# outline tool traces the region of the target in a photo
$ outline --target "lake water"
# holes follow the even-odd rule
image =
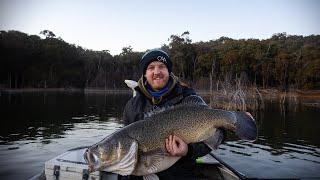
[[[91,145],[99,141],[111,133],[123,127],[123,123],[121,119],[125,103],[131,97],[131,93],[91,93],[69,92],[39,92],[17,93],[6,93],[2,92],[0,96],[1,129],[0,134],[0,179],[28,179],[40,172],[44,169],[44,163],[54,157],[72,148]],[[300,102],[288,101],[283,106],[279,106],[279,100],[271,98],[265,101],[265,110],[252,113],[258,124],[259,135],[258,140],[252,143],[238,140],[230,133],[226,142],[221,145],[215,154],[234,168],[250,178],[320,178],[320,121],[320,109],[306,106]],[[306,101],[314,102],[314,98]]]

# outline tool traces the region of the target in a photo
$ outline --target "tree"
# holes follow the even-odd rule
[[[249,83],[265,88],[272,87],[281,87],[286,90],[290,88],[320,89],[320,35],[300,36],[277,33],[267,40],[249,39],[235,40],[224,36],[219,39],[193,43],[189,36],[190,32],[186,31],[179,35],[171,35],[168,44],[161,45],[161,49],[169,53],[174,65],[173,71],[183,81],[198,88],[213,88],[214,82],[218,90],[222,80],[233,80],[243,74],[247,74]],[[124,47],[119,55],[112,56],[108,50],[95,51],[67,43],[61,38],[57,38],[53,32],[48,30],[44,30],[39,33],[47,38],[43,39],[36,35],[30,35],[17,31],[0,31],[0,86],[12,88],[35,87],[58,87],[69,88],[76,87],[83,88],[87,87],[110,88],[125,88],[124,79],[131,79],[138,80],[142,74],[139,64],[143,52],[134,52],[132,46]]]
[[[40,32],[40,36],[42,34],[43,35],[47,38],[55,38],[56,37],[54,33],[52,31],[46,30],[44,30]]]

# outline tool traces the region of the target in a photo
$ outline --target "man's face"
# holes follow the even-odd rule
[[[152,61],[147,67],[145,76],[149,85],[155,90],[159,91],[167,85],[169,78],[169,72],[165,64],[161,62],[157,61]]]

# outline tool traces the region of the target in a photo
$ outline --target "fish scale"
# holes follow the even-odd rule
[[[206,143],[213,151],[218,146],[215,135],[216,129],[221,128],[231,130],[241,139],[253,141],[257,138],[257,129],[255,121],[244,112],[226,111],[225,110],[213,109],[205,105],[194,97],[188,97],[186,102],[173,107],[170,107],[162,111],[154,112],[152,116],[148,117],[143,120],[133,123],[115,132],[98,143],[88,149],[84,155],[84,157],[88,163],[91,171],[102,170],[125,175],[130,175],[147,176],[166,169],[173,165],[180,158],[167,155],[165,146],[165,139],[174,134],[181,138],[187,144],[191,143],[202,142]],[[115,153],[121,154],[119,158],[115,159]],[[123,162],[129,162],[124,167]],[[104,160],[100,159],[104,156]]]

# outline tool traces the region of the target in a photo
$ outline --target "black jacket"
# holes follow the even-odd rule
[[[143,120],[146,113],[153,110],[157,108],[165,107],[181,103],[184,98],[191,95],[198,95],[194,91],[185,85],[183,85],[178,81],[174,87],[168,95],[162,99],[160,103],[155,105],[153,104],[151,99],[147,98],[142,91],[138,86],[134,89],[137,91],[137,95],[129,100],[126,105],[125,110],[123,115],[123,119],[126,125],[127,125],[140,120]],[[188,175],[188,173],[196,161],[196,158],[203,156],[209,153],[212,150],[205,144],[201,142],[199,143],[188,144],[188,151],[187,156],[182,158],[170,168],[157,174],[159,177],[163,177],[167,178],[167,176],[171,177],[170,174],[173,173],[176,175],[179,174],[180,169],[181,171],[180,175]],[[188,172],[183,172],[187,170]]]

